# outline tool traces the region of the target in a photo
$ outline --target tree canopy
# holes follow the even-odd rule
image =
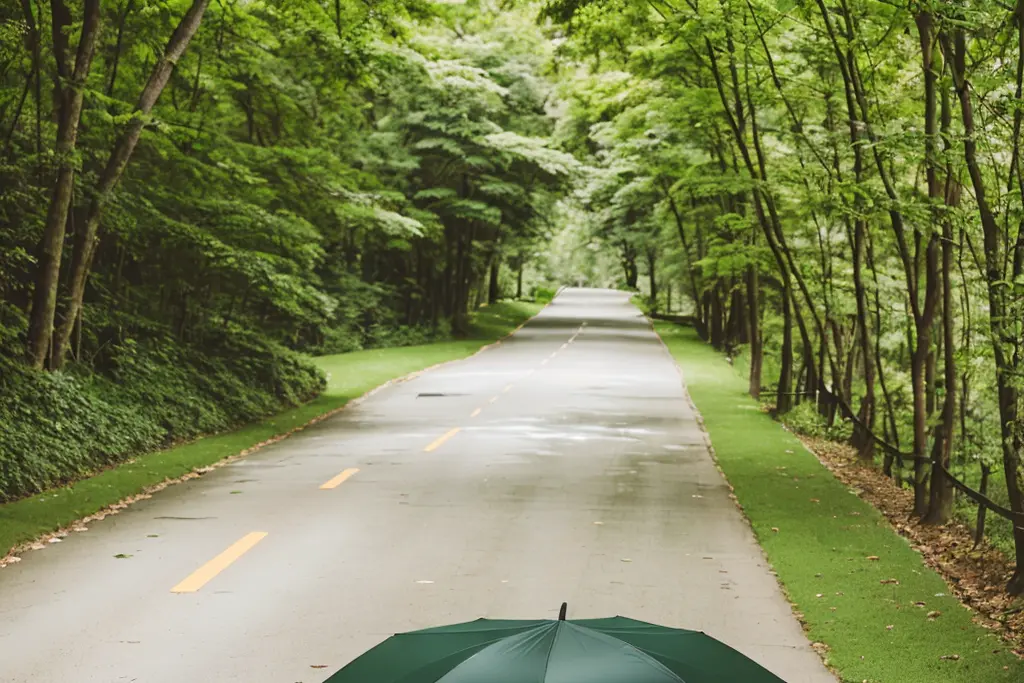
[[[115,424],[144,402],[153,418],[122,433],[117,453],[230,425],[316,394],[323,380],[302,355],[422,341],[463,332],[475,306],[539,285],[588,284],[642,290],[652,313],[687,316],[749,376],[749,391],[792,425],[850,441],[862,456],[914,490],[916,516],[939,525],[978,506],[977,533],[1016,551],[1018,569],[1007,588],[1024,593],[1024,179],[1020,161],[1024,98],[1024,3],[849,0],[549,0],[539,3],[317,0],[115,0],[25,0],[0,9],[0,414],[23,425],[6,437],[3,497],[26,495],[98,465],[82,448],[59,464],[28,445],[37,431],[58,444],[62,414],[78,425],[92,406]],[[99,386],[114,403],[53,399]]]
[[[1024,371],[1024,211],[1020,155],[1024,66],[1024,5],[862,1],[764,2],[750,0],[662,2],[550,0],[542,14],[562,26],[565,38],[554,57],[577,75],[564,86],[568,113],[556,135],[593,167],[587,190],[592,236],[619,253],[625,285],[642,285],[654,311],[670,306],[672,284],[686,292],[688,312],[711,343],[733,355],[749,372],[749,389],[792,423],[850,439],[867,462],[877,456],[885,470],[915,489],[915,513],[929,523],[944,523],[954,514],[954,489],[964,494],[956,506],[980,503],[978,535],[985,533],[985,511],[995,511],[1007,520],[994,534],[1011,550],[1015,544],[1018,570],[1009,582],[1010,592],[1024,592],[1023,405]]]

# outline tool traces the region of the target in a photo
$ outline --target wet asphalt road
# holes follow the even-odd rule
[[[394,632],[483,617],[554,618],[561,601],[569,601],[571,618],[623,615],[673,626],[703,630],[754,658],[791,683],[834,683],[803,636],[705,448],[674,363],[625,294],[601,290],[567,290],[525,328],[496,348],[388,387],[330,420],[196,480],[180,484],[0,571],[0,681],[7,683],[222,682],[319,683],[346,662]]]

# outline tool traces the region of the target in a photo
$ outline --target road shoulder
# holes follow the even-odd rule
[[[188,443],[140,456],[72,484],[0,506],[0,568],[18,562],[21,554],[29,550],[45,548],[53,539],[60,539],[71,533],[86,531],[89,523],[119,512],[135,502],[148,498],[168,486],[200,476],[209,470],[248,455],[325,419],[387,385],[413,377],[446,363],[463,359],[491,347],[516,331],[544,307],[537,304],[514,302],[483,309],[477,314],[476,333],[470,339],[445,341],[421,346],[368,350],[316,359],[329,376],[327,389],[313,401],[233,431],[204,437]]]
[[[972,614],[953,597],[947,585],[891,527],[882,515],[833,476],[797,438],[763,412],[746,393],[746,380],[690,329],[659,321],[654,326],[682,371],[689,395],[702,416],[716,459],[804,628],[827,664],[845,680],[919,682],[1010,683],[1024,678],[1024,665],[996,638],[972,621]]]

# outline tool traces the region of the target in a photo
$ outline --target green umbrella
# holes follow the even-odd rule
[[[480,620],[395,635],[358,658],[329,678],[325,683],[784,683],[781,679],[733,649],[701,632],[669,628],[622,617],[587,620],[566,620],[564,603],[558,621]]]

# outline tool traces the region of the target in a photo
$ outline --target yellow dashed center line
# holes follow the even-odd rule
[[[462,429],[457,427],[450,430],[427,446],[424,450],[426,452],[430,452],[434,451],[459,432]]]
[[[205,564],[171,589],[172,593],[189,593],[196,592],[228,567],[267,536],[267,532],[251,532],[237,541],[220,554]]]
[[[569,345],[568,341],[567,343],[564,343],[561,347],[562,350],[566,349]]]
[[[349,468],[344,470],[339,474],[318,487],[323,490],[333,489],[335,488],[360,471],[358,468]]]
[[[503,388],[502,393],[506,393],[509,391],[513,388],[513,384],[508,384]]]
[[[496,402],[499,398],[499,397],[500,396],[496,395],[492,397],[491,397],[488,402],[492,404]]]
[[[477,407],[470,415],[470,417],[473,418],[477,416],[481,413],[482,409],[482,408]]]
[[[541,365],[545,365],[550,361],[550,357],[548,358],[546,358],[541,361]]]

